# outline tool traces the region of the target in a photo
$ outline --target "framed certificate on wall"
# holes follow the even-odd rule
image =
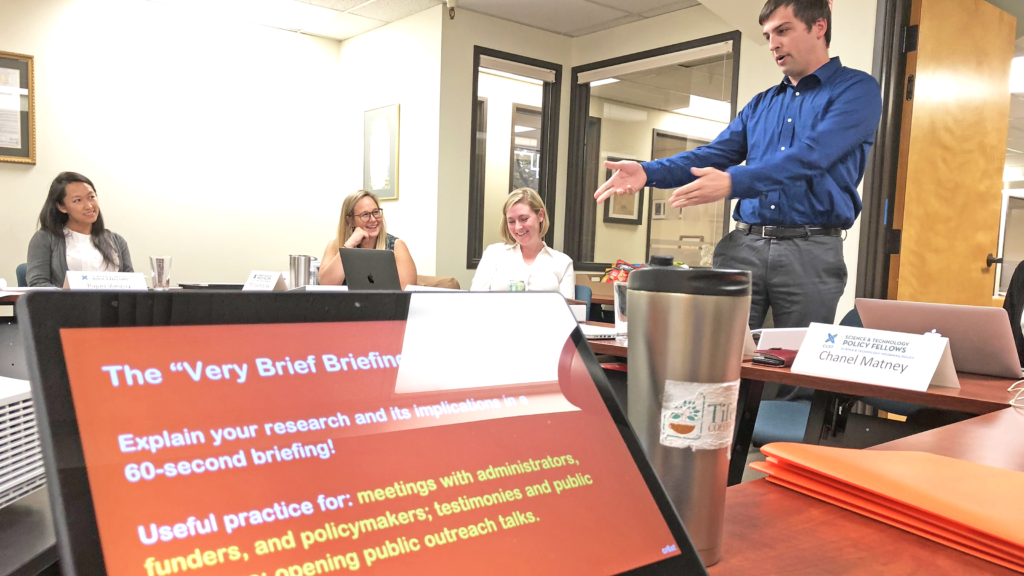
[[[36,164],[33,60],[32,56],[4,52],[0,52],[0,161],[17,163]]]

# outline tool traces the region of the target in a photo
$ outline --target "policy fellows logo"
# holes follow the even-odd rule
[[[829,349],[833,347],[836,343],[835,339],[840,335],[836,334],[827,333],[826,341],[823,346],[824,349]]]

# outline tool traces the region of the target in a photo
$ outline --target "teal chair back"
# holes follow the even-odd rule
[[[585,302],[586,306],[586,319],[589,320],[590,316],[590,310],[592,302],[592,289],[587,286],[575,285],[575,300]]]
[[[18,265],[16,269],[16,273],[17,283],[18,287],[28,287],[27,278],[27,263],[23,263]]]

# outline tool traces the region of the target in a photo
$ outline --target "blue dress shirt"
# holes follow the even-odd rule
[[[777,86],[755,96],[721,134],[710,144],[672,157],[643,163],[650,187],[674,188],[693,182],[691,167],[712,167],[729,172],[732,180],[732,198],[739,199],[733,219],[755,225],[803,225],[849,229],[863,208],[857,188],[864,174],[869,150],[873,143],[881,112],[880,86],[873,77],[861,71],[843,67],[837,56],[793,86],[787,77]]]

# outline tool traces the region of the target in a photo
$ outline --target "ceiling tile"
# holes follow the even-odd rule
[[[389,22],[393,22],[420,12],[442,3],[444,0],[376,0],[358,8],[351,10],[352,14]]]
[[[568,35],[571,31],[585,29],[628,15],[628,12],[595,4],[582,0],[460,0],[458,7],[559,34]]]
[[[344,40],[385,25],[386,22],[347,13],[339,13],[331,20],[302,31],[303,33],[340,40]]]
[[[567,35],[573,37],[578,37],[638,21],[643,19],[643,17],[635,14],[630,14],[619,18],[603,22],[598,24],[570,31]]]
[[[677,1],[662,5],[662,6],[643,12],[642,15],[648,18],[658,16],[672,12],[689,8],[700,5],[699,0],[677,0]]]
[[[665,7],[667,5],[673,5],[683,3],[697,4],[700,0],[587,0],[592,3],[622,10],[635,14],[641,14],[645,12]]]
[[[332,9],[340,11],[346,11],[366,2],[366,0],[298,0],[299,2]]]

